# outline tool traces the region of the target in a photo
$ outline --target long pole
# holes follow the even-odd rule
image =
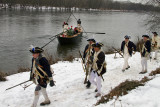
[[[16,85],[6,89],[6,91],[13,88],[25,83],[29,82],[31,80],[26,80],[28,81],[25,81]]]

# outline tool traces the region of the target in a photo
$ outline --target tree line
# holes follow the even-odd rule
[[[152,11],[160,11],[160,7],[155,7],[154,5],[146,4],[145,5],[140,3],[124,2],[119,2],[111,0],[0,0],[0,6],[3,7],[7,5],[11,8],[16,7],[18,5],[20,5],[21,8],[25,8],[26,6],[39,7],[45,6],[48,7],[57,7],[71,8],[73,7],[80,8],[91,9],[89,8],[95,9],[99,9],[116,10],[134,10],[139,11],[137,10]]]

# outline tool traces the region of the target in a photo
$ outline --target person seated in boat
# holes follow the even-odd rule
[[[77,34],[79,32],[77,27],[75,27],[74,30],[74,34]]]
[[[66,32],[68,28],[68,23],[65,23],[63,28],[63,32]]]
[[[77,22],[77,27],[78,27],[80,31],[81,29],[81,20],[79,18]]]

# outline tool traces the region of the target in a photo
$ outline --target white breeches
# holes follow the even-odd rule
[[[102,94],[101,93],[101,76],[98,76],[96,72],[94,74],[93,70],[90,75],[89,80],[91,83],[92,84],[93,84],[97,87],[98,93]],[[96,82],[95,80],[96,78]]]
[[[155,50],[155,57],[153,58],[157,58],[157,56],[158,50]]]
[[[147,69],[147,59],[149,58],[145,57],[142,57],[141,59],[142,71],[148,70]]]
[[[125,54],[123,55],[124,57],[124,62],[123,69],[126,69],[129,65],[128,64],[128,60],[130,56],[129,54]]]
[[[40,93],[41,92],[45,99],[45,101],[48,101],[49,100],[46,90],[46,88],[44,88],[39,85],[37,85],[35,89],[35,94],[33,103],[31,107],[36,107],[39,99]]]

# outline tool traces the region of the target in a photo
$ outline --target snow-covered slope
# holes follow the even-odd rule
[[[52,87],[48,86],[47,91],[49,95],[50,101],[51,99],[51,104],[46,107],[91,107],[101,98],[96,98],[94,97],[96,93],[94,92],[95,88],[96,87],[92,85],[90,89],[86,89],[84,84],[83,84],[85,76],[85,72],[84,74],[82,67],[81,62],[80,60],[75,61],[71,63],[69,62],[59,62],[56,64],[52,65],[53,68],[56,75],[55,74],[54,79],[56,82],[56,86]],[[152,60],[152,62],[148,61],[148,73],[140,75],[139,72],[141,72],[141,60],[140,55],[141,54],[137,53],[131,58],[130,57],[129,63],[131,67],[130,69],[124,72],[121,71],[123,64],[123,58],[119,58],[115,59],[113,54],[109,55],[106,55],[107,67],[107,73],[103,76],[105,80],[102,84],[102,94],[106,94],[111,90],[109,89],[113,88],[119,84],[127,79],[134,80],[139,80],[145,76],[149,76],[147,74],[158,67],[159,67],[159,62],[157,61]],[[25,90],[20,86],[17,87],[7,91],[4,90],[9,87],[17,84],[21,82],[25,81],[29,79],[29,72],[24,72],[26,73],[21,73],[13,75],[7,77],[8,81],[4,82],[0,82],[0,107],[30,107],[32,103],[32,101],[34,97],[34,93],[35,85],[32,85]],[[152,93],[148,94],[150,87],[149,89],[150,83],[152,88],[159,87],[157,85],[160,78],[157,77],[155,80],[150,81],[145,87],[141,87],[137,90],[135,91],[131,91],[131,93],[121,98],[123,104],[123,100],[125,100],[124,103],[125,107],[138,107],[137,105],[135,106],[134,103],[140,105],[144,105],[146,100],[147,101],[152,101],[148,99],[151,94]],[[109,107],[114,106],[110,104],[114,101],[108,102],[110,103],[100,105],[100,107],[104,107],[108,106]],[[40,101],[39,99],[38,107],[39,107],[39,103],[43,101],[43,96],[40,96]],[[141,99],[141,95],[144,100],[142,103],[137,99]],[[154,92],[158,91],[158,89],[157,89],[150,90]],[[152,106],[147,105],[144,107],[150,107]],[[160,97],[160,94],[155,94],[159,97]],[[115,107],[120,107],[119,102],[117,102],[119,106]],[[154,107],[159,107],[157,106],[152,104],[153,106]],[[154,83],[156,84],[152,84],[152,81]],[[135,94],[140,94],[139,96]],[[139,106],[139,107],[143,107],[144,106]],[[30,84],[31,82],[27,83]],[[144,89],[144,94],[143,92]]]

